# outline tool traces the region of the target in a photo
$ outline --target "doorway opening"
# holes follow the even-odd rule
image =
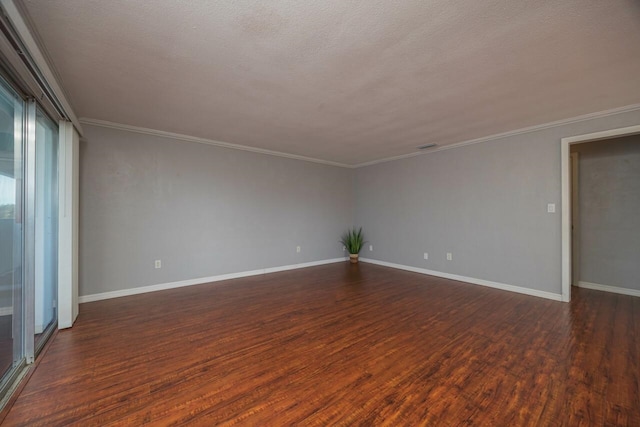
[[[576,194],[571,195],[576,186],[571,184],[577,180],[579,172],[578,161],[580,155],[577,149],[571,150],[571,146],[597,141],[608,142],[623,137],[640,134],[640,126],[633,126],[624,128],[564,138],[561,141],[561,154],[562,206],[562,301],[571,301],[571,284],[586,283],[580,280],[580,266],[581,260],[579,249],[579,229],[572,226],[580,224],[575,219],[578,199]]]

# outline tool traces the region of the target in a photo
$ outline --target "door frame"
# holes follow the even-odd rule
[[[562,203],[561,234],[561,239],[562,243],[561,252],[562,276],[561,275],[562,291],[562,301],[569,302],[571,298],[572,249],[571,226],[571,167],[570,146],[576,144],[595,141],[601,141],[626,136],[640,134],[640,125],[614,129],[582,135],[567,137],[561,139],[561,181]]]
[[[571,170],[570,184],[571,196],[571,244],[572,256],[571,260],[572,264],[571,269],[571,285],[576,286],[579,280],[579,275],[580,253],[579,248],[580,240],[579,205],[579,152],[570,152]]]

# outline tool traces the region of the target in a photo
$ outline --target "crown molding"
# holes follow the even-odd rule
[[[470,145],[497,140],[510,137],[539,131],[561,126],[610,116],[640,110],[640,104],[630,105],[546,123],[460,142],[418,152],[414,152],[353,165],[281,152],[225,142],[164,131],[83,117],[78,121],[83,124],[108,128],[174,139],[186,142],[198,143],[251,152],[327,165],[337,167],[353,169],[429,154],[440,151],[464,147]]]
[[[82,117],[79,121],[83,124],[88,125],[114,129],[161,137],[173,139],[185,142],[205,144],[226,148],[292,159],[332,166],[346,168],[353,168],[354,166],[336,162],[270,150],[219,141],[176,133],[129,125],[101,120]]]
[[[412,157],[429,154],[440,151],[458,148],[470,145],[497,140],[505,138],[539,131],[561,126],[610,116],[633,111],[640,110],[640,104],[633,104],[627,106],[596,112],[574,117],[523,128],[515,130],[451,144],[424,151],[416,152],[357,164],[352,166],[354,168],[359,168]]]

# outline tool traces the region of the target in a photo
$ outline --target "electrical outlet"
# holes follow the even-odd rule
[[[446,259],[449,261],[453,260],[452,259],[452,253],[447,253],[446,255]]]
[[[547,212],[550,213],[554,213],[556,212],[556,208],[555,204],[551,203],[550,202],[547,206]]]
[[[369,251],[372,252],[373,250],[373,245],[369,245]]]
[[[161,260],[155,260],[155,269],[160,269],[162,267],[162,263]]]
[[[301,247],[299,246],[296,247],[296,252],[299,253],[301,252]]]
[[[425,252],[424,255],[424,260],[428,260],[428,253]]]

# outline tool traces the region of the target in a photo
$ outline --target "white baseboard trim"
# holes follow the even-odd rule
[[[9,307],[0,307],[0,316],[5,316],[12,315],[13,313],[13,307],[11,306],[7,306]]]
[[[579,281],[577,285],[579,287],[595,290],[608,292],[626,295],[640,297],[640,290],[631,289],[612,286],[593,283],[581,281]]]
[[[127,296],[170,289],[221,281],[272,273],[304,268],[346,261],[347,257],[336,258],[323,260],[269,268],[212,276],[160,284],[131,288],[122,290],[79,296],[79,303],[84,303]]]
[[[436,271],[377,260],[365,258],[360,258],[360,261],[408,271],[428,275],[484,286],[517,293],[559,301],[562,301],[562,295],[549,292],[532,289],[474,278]]]

